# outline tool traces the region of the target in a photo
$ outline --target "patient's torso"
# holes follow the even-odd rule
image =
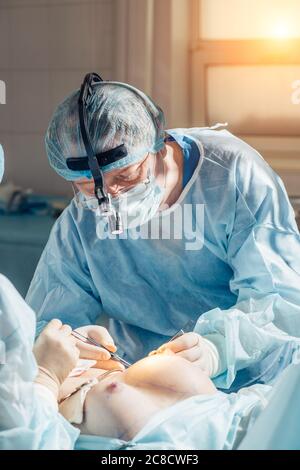
[[[103,378],[99,377],[99,383],[92,388],[87,394],[84,405],[84,422],[79,426],[82,433],[118,438],[126,440],[132,439],[157,412],[176,403],[177,402],[198,394],[212,394],[217,392],[210,379],[198,368],[184,359],[174,355],[161,355],[148,357],[138,362],[123,372],[115,372]]]

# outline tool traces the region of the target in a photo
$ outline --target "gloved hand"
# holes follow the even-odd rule
[[[37,362],[38,366],[47,370],[60,385],[66,378],[70,372],[75,366],[79,357],[79,350],[76,346],[76,339],[71,335],[72,329],[69,325],[63,325],[61,321],[57,319],[53,319],[45,328],[40,335],[34,345],[33,350],[34,355]]]
[[[94,345],[77,340],[76,344],[80,351],[80,358],[85,359],[92,359],[97,361],[97,364],[93,367],[109,370],[115,369],[119,370],[123,370],[124,366],[119,362],[115,360],[111,359],[110,353],[104,349],[100,347],[94,346]],[[89,337],[98,343],[104,346],[112,352],[116,352],[117,349],[112,338],[107,329],[101,326],[95,325],[90,325],[78,328],[75,331],[86,337]]]
[[[211,377],[214,377],[219,374],[220,358],[218,350],[212,342],[195,332],[190,332],[182,335],[174,340],[164,344],[155,351],[151,351],[150,355],[163,352],[168,349],[191,362],[192,362]]]

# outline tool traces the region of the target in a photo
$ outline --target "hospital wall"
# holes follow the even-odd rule
[[[187,125],[187,60],[185,56],[187,45],[186,29],[187,23],[179,29],[175,23],[182,21],[186,3],[179,0],[169,0],[149,2],[142,0],[0,0],[0,79],[6,83],[6,104],[0,106],[0,141],[5,150],[6,158],[5,180],[14,182],[24,188],[31,188],[39,194],[71,195],[70,187],[49,167],[44,148],[44,136],[47,126],[56,106],[68,94],[79,87],[85,74],[89,71],[96,71],[105,79],[125,81],[139,87],[159,101],[168,116],[173,115],[168,121],[168,125]],[[169,90],[172,82],[181,88],[181,99],[176,101],[169,98]],[[169,52],[176,38],[177,56]],[[176,15],[168,15],[176,3]]]
[[[113,14],[114,2],[107,0],[87,1],[57,0],[0,0],[0,77],[6,84],[6,104],[0,106],[0,141],[5,149],[6,159],[6,180],[10,180],[24,188],[30,187],[39,193],[64,194],[69,186],[49,167],[44,148],[44,135],[49,121],[56,105],[68,94],[81,85],[84,74],[90,71],[99,71],[104,78],[109,79],[114,76],[114,67]]]
[[[169,127],[183,127],[202,125],[199,120],[193,121],[191,109],[195,101],[191,85],[192,81],[190,66],[191,12],[189,8],[193,0],[0,0],[0,79],[6,83],[6,105],[0,105],[0,141],[4,147],[6,155],[6,180],[42,194],[71,195],[70,187],[49,167],[44,148],[44,135],[49,121],[56,106],[66,95],[79,86],[85,73],[89,71],[97,71],[106,79],[125,81],[139,87],[152,96],[164,109]],[[295,195],[299,194],[300,171],[292,171],[282,165],[278,172],[283,178],[289,193]],[[196,102],[198,109],[205,108],[205,102]],[[196,85],[201,83],[198,74],[195,79]],[[216,107],[211,115],[218,113]]]

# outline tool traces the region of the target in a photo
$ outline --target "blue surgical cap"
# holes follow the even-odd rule
[[[110,81],[93,85],[93,93],[87,105],[88,127],[95,153],[100,153],[124,144],[128,153],[126,157],[103,167],[103,173],[118,168],[123,168],[139,161],[149,152],[157,153],[164,145],[164,129],[165,123],[163,111],[144,93],[128,84]],[[52,118],[47,131],[45,140],[47,153],[50,164],[60,176],[70,181],[92,176],[90,171],[74,171],[69,169],[66,164],[66,158],[86,157],[86,151],[82,139],[79,122],[78,103],[79,91],[77,90],[65,99],[57,108]]]
[[[3,149],[0,143],[0,182],[1,182],[3,177],[4,171],[4,154]]]

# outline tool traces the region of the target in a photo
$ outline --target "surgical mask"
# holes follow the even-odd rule
[[[131,229],[142,225],[154,217],[158,211],[164,195],[165,189],[158,184],[154,175],[148,177],[147,181],[139,184],[138,185],[117,198],[112,198],[112,203],[116,209],[121,214],[123,226],[124,229]]]
[[[114,197],[110,194],[108,194],[112,205],[116,213],[120,213],[123,228],[134,228],[145,223],[153,217],[157,212],[162,201],[165,190],[165,170],[163,160],[159,152],[151,161],[148,168],[146,180],[142,181],[131,188],[119,191],[118,195]],[[75,196],[75,202],[78,207],[91,210],[98,216],[102,216],[99,211],[99,206],[97,200],[94,196],[89,196],[80,192],[74,184],[72,184]],[[163,180],[163,186],[157,182],[156,173],[161,173]]]

